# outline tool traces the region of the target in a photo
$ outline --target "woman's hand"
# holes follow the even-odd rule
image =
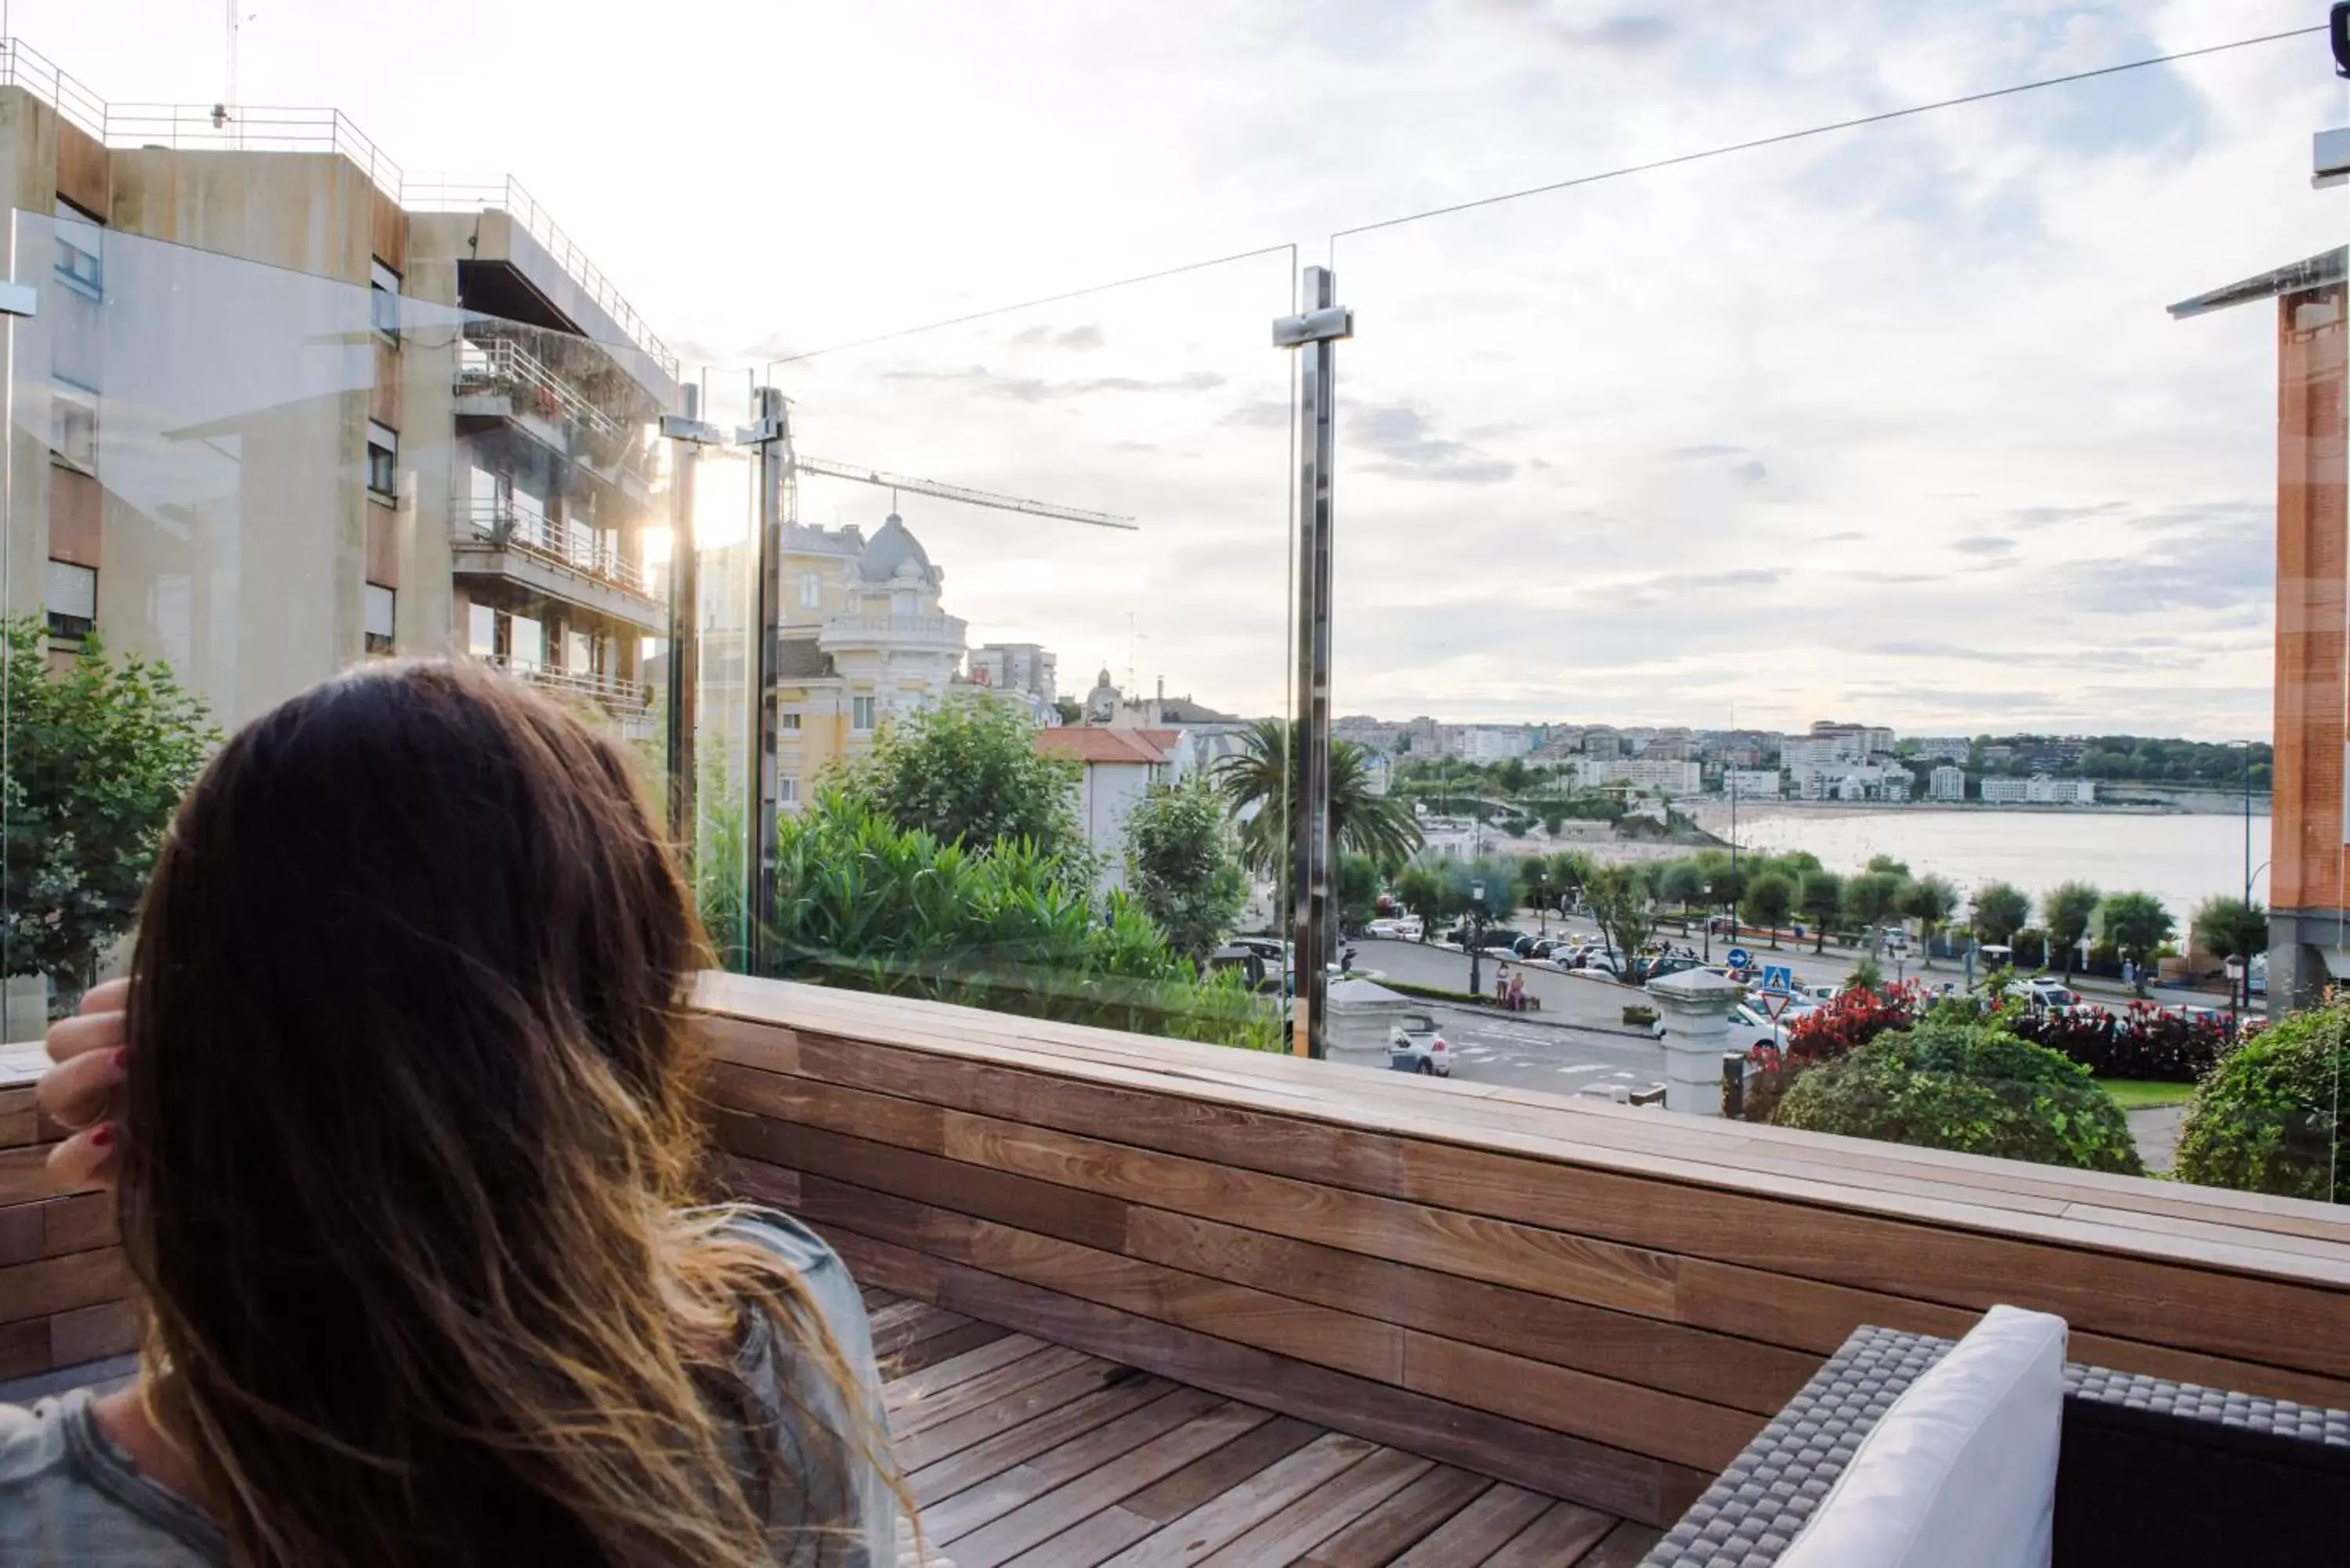
[[[126,1012],[130,981],[122,978],[98,986],[86,992],[77,1014],[50,1025],[46,1041],[53,1064],[36,1085],[36,1098],[41,1111],[73,1135],[52,1147],[46,1161],[51,1173],[68,1187],[110,1186],[118,1166],[120,1128],[112,1120],[117,1093],[125,1077],[127,1056]]]

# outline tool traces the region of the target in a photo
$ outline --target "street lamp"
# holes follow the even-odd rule
[[[1485,921],[1484,901],[1486,886],[1481,879],[1471,884],[1471,906],[1463,923],[1469,939],[1471,962],[1470,992],[1472,997],[1482,996],[1482,940]]]
[[[1539,925],[1538,935],[1546,938],[1548,908],[1545,890],[1545,871],[1538,867],[1534,873],[1535,905],[1537,909]]]

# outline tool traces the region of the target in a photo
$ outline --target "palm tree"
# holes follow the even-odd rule
[[[1303,810],[1300,774],[1290,765],[1292,723],[1262,719],[1240,736],[1244,749],[1216,764],[1215,784],[1230,812],[1238,818],[1253,806],[1257,810],[1240,827],[1243,857],[1253,872],[1273,874],[1286,862],[1286,827]],[[1332,848],[1365,855],[1388,872],[1400,867],[1419,848],[1423,838],[1409,806],[1400,798],[1369,792],[1363,747],[1336,741],[1331,745],[1329,809]]]

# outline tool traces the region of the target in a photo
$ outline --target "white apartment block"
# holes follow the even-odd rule
[[[2055,778],[2044,774],[2036,774],[2026,779],[1985,777],[1981,782],[1981,799],[1986,804],[2074,805],[2095,804],[2095,781],[2085,779]]]
[[[1818,801],[1908,801],[1911,793],[1914,778],[1905,767],[1872,764],[1852,764],[1827,772],[1808,774],[1801,780],[1801,798]]]
[[[1743,800],[1773,800],[1781,798],[1783,791],[1783,776],[1779,769],[1729,769],[1724,772],[1724,793]]]
[[[1929,776],[1929,796],[1939,802],[1962,802],[1966,797],[1966,774],[1962,768],[1946,763],[1931,770]]]
[[[1530,750],[1530,739],[1523,726],[1460,726],[1453,754],[1471,762],[1489,763],[1525,757]]]
[[[1788,737],[1781,746],[1781,764],[1800,787],[1821,776],[1855,768],[1865,762],[1856,735],[1849,732],[1813,737]],[[1807,798],[1823,798],[1814,794]]]
[[[1942,759],[1956,762],[1965,762],[1971,753],[1971,739],[1964,736],[1913,737],[1914,754],[1920,760]]]
[[[1597,760],[1586,758],[1574,768],[1576,784],[1586,788],[1622,784],[1640,791],[1683,796],[1699,794],[1702,788],[1701,767],[1697,762],[1640,757]]]

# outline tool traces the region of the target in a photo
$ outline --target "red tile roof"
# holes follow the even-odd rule
[[[1038,730],[1034,736],[1035,748],[1040,754],[1073,756],[1083,763],[1142,766],[1165,763],[1179,732],[1165,730],[1142,730],[1089,726],[1068,726]]]

